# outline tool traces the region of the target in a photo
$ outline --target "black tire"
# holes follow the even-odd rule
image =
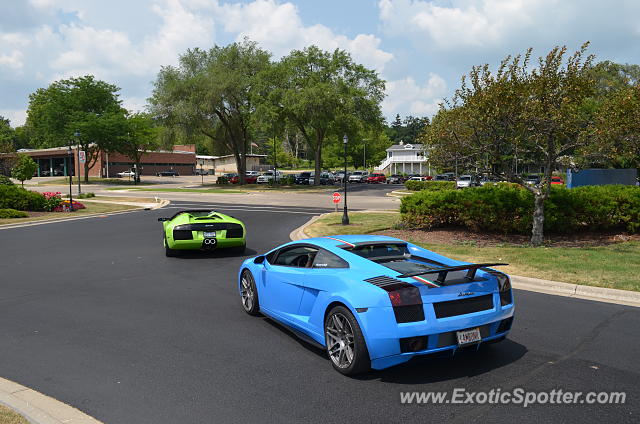
[[[341,305],[333,307],[326,316],[324,325],[325,341],[326,350],[332,365],[335,370],[345,375],[354,375],[370,371],[371,363],[365,340],[359,325],[357,321],[349,309]],[[328,335],[331,330],[328,329],[334,319],[335,315],[339,320],[343,317],[347,320],[351,328],[353,336],[353,345],[352,349],[353,355],[352,359],[349,364],[338,365],[332,356],[330,348],[332,344],[329,339],[332,336]]]
[[[248,314],[254,316],[260,315],[260,309],[259,305],[258,292],[256,287],[255,280],[251,272],[245,269],[241,275],[241,303],[244,311]],[[245,290],[247,290],[250,289],[250,293],[247,293],[247,297],[245,297]],[[245,281],[248,284],[245,287]]]
[[[169,248],[167,243],[166,238],[163,237],[165,249],[165,253],[166,257],[176,257],[177,255],[177,251],[173,249]]]

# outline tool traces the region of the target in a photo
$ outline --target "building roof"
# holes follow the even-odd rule
[[[415,144],[407,143],[405,144],[399,144],[393,145],[385,150],[389,151],[410,150],[422,150],[423,148],[423,144]]]

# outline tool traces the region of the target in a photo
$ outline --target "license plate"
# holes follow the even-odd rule
[[[478,328],[468,330],[460,331],[456,332],[457,336],[458,345],[462,346],[474,343],[480,342],[481,338],[480,329]]]
[[[204,232],[203,235],[206,239],[207,238],[216,237],[216,232],[214,231],[212,232]]]

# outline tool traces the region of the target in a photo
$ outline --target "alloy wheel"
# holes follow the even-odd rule
[[[350,323],[346,316],[340,313],[334,313],[328,320],[325,331],[327,344],[327,351],[333,363],[340,368],[348,368],[351,364],[354,358],[354,333]]]
[[[251,311],[253,307],[254,303],[255,292],[254,292],[251,279],[251,276],[246,273],[242,276],[241,284],[242,288],[241,289],[241,295],[243,308],[247,311]]]

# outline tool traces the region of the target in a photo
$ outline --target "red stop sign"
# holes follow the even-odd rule
[[[332,196],[333,203],[338,204],[336,203],[340,203],[341,199],[341,197],[340,193],[336,192],[334,192]]]

